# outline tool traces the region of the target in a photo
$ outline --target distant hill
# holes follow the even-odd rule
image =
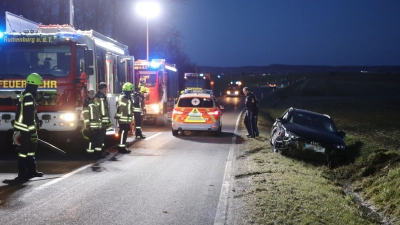
[[[301,65],[292,65],[275,64],[267,66],[253,66],[231,67],[220,67],[200,66],[196,67],[202,72],[217,73],[228,73],[239,74],[244,73],[249,75],[252,74],[272,74],[270,75],[277,74],[275,75],[283,74],[287,74],[294,73],[292,74],[306,73],[329,72],[357,72],[366,71],[366,73],[383,73],[381,74],[390,73],[400,73],[400,66],[323,66]]]

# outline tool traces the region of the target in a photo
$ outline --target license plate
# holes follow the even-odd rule
[[[201,117],[202,115],[202,113],[188,113],[189,116],[197,117]]]
[[[318,145],[306,144],[305,147],[306,149],[315,151],[316,152],[323,153],[325,152],[325,148],[322,147]]]

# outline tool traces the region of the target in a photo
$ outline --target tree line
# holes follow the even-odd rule
[[[129,51],[136,59],[146,59],[146,18],[139,15],[136,11],[135,7],[139,0],[74,0],[74,15],[73,25],[75,29],[84,30],[94,30],[128,46]],[[183,77],[183,73],[193,71],[196,66],[182,48],[181,41],[182,37],[180,31],[169,22],[178,13],[173,10],[175,4],[185,4],[189,0],[164,0],[159,2],[163,11],[162,18],[149,19],[149,59],[155,58],[164,59],[169,63],[176,64],[180,75]],[[0,19],[0,27],[5,31],[5,11],[20,15],[27,19],[44,24],[70,24],[70,0],[0,0],[0,9],[3,19]]]

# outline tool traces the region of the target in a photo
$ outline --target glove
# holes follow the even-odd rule
[[[38,139],[37,133],[33,133],[32,135],[31,133],[31,140],[33,143],[37,143]]]
[[[110,128],[112,124],[110,120],[109,122],[105,124],[106,129],[109,129]]]

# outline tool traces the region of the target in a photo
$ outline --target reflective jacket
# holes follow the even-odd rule
[[[82,114],[84,119],[85,127],[88,128],[93,129],[97,129],[101,128],[102,124],[101,125],[100,108],[94,101],[94,98],[86,98],[83,104],[83,110]]]
[[[16,119],[14,122],[14,129],[17,130],[32,133],[36,133],[39,125],[39,119],[37,115],[35,98],[34,97],[31,93],[25,91],[21,93],[16,113]]]
[[[102,92],[97,92],[94,99],[95,103],[99,106],[100,110],[100,115],[101,121],[104,125],[105,124],[111,123],[109,113],[109,106],[106,95],[101,93]]]
[[[133,107],[134,105],[133,112],[140,112],[141,114],[142,110],[142,103],[143,99],[140,94],[141,93],[135,92],[134,96],[134,100]]]
[[[123,91],[119,97],[118,101],[116,117],[118,121],[119,124],[131,124],[133,119],[133,103],[131,97],[129,93],[124,93]]]

